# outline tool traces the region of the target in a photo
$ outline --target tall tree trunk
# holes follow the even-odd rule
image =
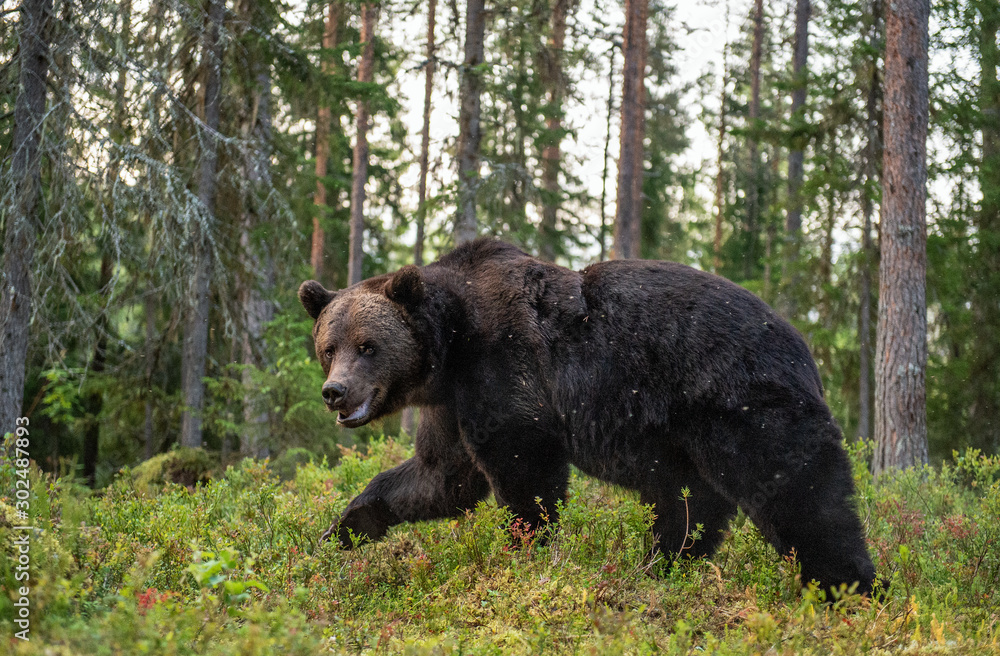
[[[96,483],[96,470],[99,453],[100,423],[100,416],[103,406],[103,397],[101,391],[89,391],[84,401],[87,418],[83,439],[83,476],[89,486],[94,487]],[[108,321],[105,314],[107,310],[106,306],[101,308],[101,313],[96,324],[96,343],[89,367],[89,373],[99,375],[105,370],[106,358]],[[112,258],[106,250],[101,259],[99,282],[99,293],[106,301],[111,283]]]
[[[476,210],[476,196],[480,175],[480,145],[481,139],[480,108],[483,83],[480,67],[484,60],[484,43],[486,14],[484,0],[466,0],[466,31],[460,89],[459,137],[457,148],[458,183],[458,204],[455,231],[455,241],[457,245],[473,240],[479,231]]]
[[[155,455],[157,446],[154,431],[154,411],[152,395],[152,381],[155,370],[154,346],[156,321],[156,302],[151,289],[147,289],[144,300],[145,332],[144,355],[145,359],[144,420],[144,460],[148,460]]]
[[[144,276],[147,287],[144,296],[145,341],[143,350],[145,359],[144,418],[144,459],[148,460],[157,452],[160,442],[154,432],[153,378],[157,368],[162,344],[155,344],[158,303],[155,280],[155,267],[157,240],[151,211],[147,209],[145,215],[145,223],[148,241],[148,266]],[[170,54],[170,39],[161,38],[164,29],[170,29],[163,17],[167,10],[165,0],[157,0],[153,3],[151,20],[155,26],[151,43],[157,44],[154,57],[154,66],[159,70],[165,70]],[[163,147],[154,139],[149,148],[149,156],[152,161],[161,161]],[[151,115],[159,115],[163,94],[157,91],[153,97]]]
[[[1000,332],[1000,306],[997,299],[1000,295],[1000,85],[998,81],[1000,21],[1000,7],[995,0],[977,0],[975,6],[980,16],[980,63],[981,69],[979,106],[982,134],[982,161],[979,168],[979,181],[983,197],[977,217],[979,272],[974,288],[973,310],[976,323],[983,335],[993,335],[990,339],[979,339],[972,350],[971,380],[975,381],[973,399],[969,410],[970,430],[975,444],[994,452],[1000,447],[1000,344],[997,337]]]
[[[367,180],[369,159],[368,134],[370,118],[368,100],[359,100],[357,105],[356,128],[356,141],[353,154],[353,170],[350,219],[348,272],[348,285],[354,285],[362,280],[364,220],[365,186]],[[361,6],[361,24],[360,40],[364,44],[357,76],[358,83],[370,83],[373,78],[374,56],[374,34],[378,10],[378,5],[366,3]]]
[[[417,232],[414,250],[414,264],[421,267],[424,263],[424,247],[427,210],[427,181],[429,166],[430,116],[431,118],[433,81],[436,64],[436,46],[435,35],[436,13],[437,0],[428,0],[428,14],[425,74],[425,89],[421,137],[420,168],[418,188]]]
[[[791,113],[793,130],[798,130],[805,124],[803,114],[807,91],[808,26],[811,14],[811,0],[796,0],[795,20],[796,24],[793,63],[793,84]],[[785,225],[786,239],[791,246],[789,257],[794,256],[801,231],[802,203],[800,191],[803,180],[804,149],[806,142],[804,135],[794,133],[788,158],[788,192],[789,204]]]
[[[15,102],[11,172],[13,203],[8,211],[3,252],[2,289],[0,293],[0,433],[13,432],[22,408],[32,300],[31,295],[31,273],[37,230],[37,213],[40,195],[40,177],[41,159],[39,148],[46,98],[46,83],[49,59],[49,45],[46,40],[46,28],[52,12],[52,0],[24,0],[21,6],[19,34],[20,69],[18,83],[18,94]]]
[[[756,263],[757,255],[756,250],[760,211],[760,168],[758,150],[758,139],[760,112],[760,86],[763,39],[763,0],[755,0],[753,19],[753,38],[750,65],[751,87],[751,96],[748,111],[749,132],[748,143],[748,171],[749,181],[746,197],[744,232],[745,246],[743,256],[743,274],[745,279],[752,279]]]
[[[644,170],[645,88],[644,79],[646,62],[647,40],[648,0],[626,0],[626,19],[623,38],[624,58],[621,118],[621,138],[614,240],[614,258],[619,259],[638,258],[641,254],[642,183]]]
[[[90,374],[100,374],[105,370],[106,360],[108,323],[107,314],[111,287],[113,262],[109,244],[106,239],[100,239],[102,252],[98,291],[102,301],[99,315],[95,325],[96,333],[96,342],[89,368]],[[103,393],[92,389],[85,399],[88,421],[84,436],[83,461],[83,476],[92,488],[96,482],[96,469],[99,452],[100,428],[100,417],[103,407]],[[128,138],[125,100],[127,69],[123,63],[119,68],[115,89],[115,100],[112,126],[110,132],[114,146],[123,147]],[[106,214],[113,217],[117,210],[114,194],[121,168],[121,159],[119,151],[115,149],[108,166],[104,189]],[[127,0],[122,4],[120,41],[126,49],[131,42],[132,0]]]
[[[205,213],[205,223],[195,222],[192,227],[193,241],[193,268],[189,303],[186,311],[182,360],[182,387],[184,402],[182,417],[181,445],[187,447],[201,447],[203,442],[201,418],[204,402],[204,378],[208,347],[208,324],[210,305],[210,283],[212,271],[212,257],[210,233],[215,222],[216,184],[218,153],[217,133],[220,125],[222,49],[220,32],[225,10],[223,0],[208,0],[208,23],[202,51],[202,65],[204,69],[204,107],[202,145],[199,176],[198,196]]]
[[[429,169],[429,151],[431,104],[436,52],[435,30],[436,18],[436,0],[429,0],[428,6],[425,74],[425,89],[421,138],[420,165],[418,188],[418,207],[416,217],[416,237],[413,256],[415,266],[422,266],[424,262],[424,247],[427,210],[427,180]],[[417,419],[416,408],[408,407],[403,410],[401,417],[401,429],[413,437],[416,433]]]
[[[330,150],[329,137],[332,124],[332,112],[329,105],[321,104],[317,112],[315,160],[316,189],[314,195],[315,213],[313,219],[313,229],[311,247],[311,265],[315,279],[322,282],[324,273],[325,234],[322,220],[328,204],[326,186],[324,180],[327,175]],[[330,60],[329,51],[336,47],[340,20],[341,0],[330,0],[325,21],[322,46],[326,53],[322,62],[321,69],[325,75],[330,75],[336,67]]]
[[[896,0],[887,5],[884,106],[884,147],[881,249],[875,403],[875,449],[873,469],[877,472],[927,463],[927,450],[925,370],[927,358],[926,327],[926,141],[928,114],[928,30],[929,0]]]
[[[559,176],[561,164],[561,151],[563,103],[565,84],[562,62],[568,13],[571,6],[571,0],[554,0],[552,7],[551,24],[551,33],[542,68],[542,80],[548,91],[548,103],[546,125],[546,144],[542,153],[542,185],[544,190],[542,216],[539,234],[541,259],[554,262],[558,241],[557,222],[561,196],[559,185]]]
[[[866,105],[866,136],[864,172],[865,182],[862,188],[861,202],[863,218],[859,326],[859,408],[857,438],[872,438],[871,408],[872,402],[872,388],[871,381],[872,371],[871,276],[875,258],[872,234],[873,195],[877,178],[878,161],[881,155],[881,143],[880,134],[881,122],[878,112],[879,93],[881,84],[876,54],[872,54],[871,73],[868,85]],[[881,0],[873,0],[869,44],[871,53],[877,52],[881,31]]]
[[[249,202],[245,205],[241,238],[241,250],[247,277],[243,292],[244,329],[241,350],[243,388],[248,391],[254,388],[252,369],[264,367],[267,359],[261,349],[264,327],[273,317],[273,303],[267,298],[274,285],[274,266],[266,243],[254,244],[251,237],[252,231],[267,219],[259,202],[260,192],[271,186],[270,166],[272,146],[271,81],[269,65],[258,50],[253,58],[254,87],[248,97],[250,108],[247,131],[251,137],[251,148],[244,163],[251,190]],[[265,441],[268,433],[269,416],[266,400],[256,395],[247,395],[243,403],[244,428],[240,438],[240,453],[245,457],[264,458],[269,454]],[[270,33],[271,25],[262,8],[253,3],[243,9],[249,23],[262,33]]]
[[[609,162],[614,106],[614,90],[615,86],[614,73],[615,55],[617,46],[613,43],[609,49],[608,94],[606,120],[605,140],[604,144],[601,201],[599,235],[599,261],[607,260],[607,222],[606,218],[607,196],[607,184],[609,173]]]
[[[773,217],[769,214],[766,222],[763,277],[762,298],[771,305],[775,303],[772,279],[772,268],[775,243],[778,238],[777,233],[777,224]],[[770,180],[777,181],[780,173],[779,166],[781,155],[779,144],[773,144],[770,160]],[[778,110],[775,120],[780,122],[780,98],[777,98],[775,106]]]
[[[807,92],[808,29],[811,13],[811,0],[796,0],[795,20],[796,24],[793,61],[793,84],[791,114],[791,122],[793,133],[788,159],[788,207],[785,224],[785,246],[783,254],[782,281],[783,292],[781,296],[782,313],[788,318],[794,318],[797,314],[796,296],[798,277],[795,273],[799,256],[801,236],[802,208],[801,188],[804,174],[804,151],[807,141],[806,136],[798,132],[805,126],[804,108]]]
[[[721,254],[722,245],[723,222],[725,207],[725,174],[724,170],[727,109],[727,101],[726,86],[729,73],[728,64],[728,57],[729,5],[727,1],[726,8],[725,30],[726,40],[723,46],[722,59],[722,75],[720,89],[720,107],[717,146],[717,167],[715,185],[715,200],[716,212],[714,229],[713,252],[713,270],[716,274],[720,273],[722,266]]]

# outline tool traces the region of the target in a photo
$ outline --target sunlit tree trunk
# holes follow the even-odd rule
[[[571,0],[554,0],[552,7],[551,24],[551,34],[542,69],[543,83],[547,88],[548,102],[546,123],[547,141],[542,153],[542,186],[544,190],[542,216],[539,234],[540,256],[547,261],[555,261],[559,236],[557,230],[558,211],[560,206],[561,194],[559,186],[559,176],[561,165],[561,153],[563,102],[565,91],[565,77],[563,71],[563,54],[567,21],[567,14],[571,7]]]
[[[46,100],[46,82],[49,60],[49,45],[46,40],[46,27],[52,12],[52,0],[26,0],[22,3],[19,24],[19,63],[18,94],[15,102],[10,187],[13,197],[6,210],[0,301],[0,434],[14,431],[22,409],[32,301],[31,292],[31,273],[37,230],[37,214],[40,195],[40,176],[41,160],[39,146]]]
[[[210,233],[214,225],[217,188],[218,141],[216,137],[220,123],[222,52],[220,32],[224,14],[224,0],[210,0],[208,7],[208,23],[202,50],[202,65],[204,69],[204,105],[198,189],[198,197],[204,209],[204,223],[196,222],[192,225],[193,243],[193,269],[185,320],[182,359],[182,387],[184,406],[182,417],[181,445],[187,447],[201,447],[203,442],[201,415],[204,403],[204,378],[208,346],[208,324],[210,305],[210,286],[212,271],[212,256]]]
[[[895,0],[886,6],[886,42],[884,96],[884,147],[880,279],[876,361],[875,432],[876,447],[873,463],[875,473],[927,463],[927,438],[925,377],[927,357],[926,286],[926,140],[928,116],[928,30],[929,0]]]
[[[332,114],[330,106],[324,103],[320,105],[317,112],[315,158],[316,189],[314,195],[315,213],[313,217],[313,227],[310,259],[314,278],[322,283],[324,274],[325,232],[322,219],[328,204],[327,190],[324,180],[327,176],[330,151],[329,139],[332,123]],[[336,47],[340,20],[341,0],[330,0],[325,20],[322,47],[327,52],[320,67],[325,75],[330,75],[335,68],[329,57],[329,51]]]
[[[466,28],[463,65],[461,69],[459,135],[457,150],[458,182],[458,204],[455,228],[455,241],[457,245],[473,240],[479,231],[476,209],[476,196],[480,175],[480,145],[482,134],[480,122],[481,96],[483,85],[482,74],[478,67],[484,62],[485,12],[484,0],[466,0]]]
[[[353,156],[353,172],[350,217],[349,253],[348,266],[348,285],[354,285],[363,279],[363,253],[365,185],[367,181],[369,159],[368,134],[370,117],[368,100],[359,100],[357,105],[356,128],[356,138]],[[373,80],[374,54],[374,34],[378,11],[378,5],[367,3],[361,6],[361,26],[360,39],[363,45],[362,54],[357,76],[358,82],[369,83]]]
[[[645,99],[645,75],[647,40],[648,0],[626,0],[625,10],[626,18],[623,43],[624,55],[620,150],[614,240],[614,258],[619,259],[638,258],[641,253],[642,188],[644,165]]]
[[[417,232],[414,250],[414,264],[421,267],[424,263],[424,247],[427,210],[427,181],[429,170],[429,148],[433,82],[436,65],[436,46],[435,35],[436,13],[437,0],[429,0],[428,4],[426,53],[423,116],[421,135],[420,168],[418,188]]]

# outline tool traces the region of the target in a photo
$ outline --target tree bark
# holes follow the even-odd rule
[[[926,272],[926,141],[928,114],[928,30],[929,0],[897,0],[887,5],[884,105],[884,144],[880,274],[875,406],[875,450],[873,468],[876,473],[927,463],[927,453],[925,370],[927,361],[925,276]]]
[[[857,437],[867,439],[873,436],[871,420],[872,390],[871,380],[872,372],[871,275],[875,257],[872,235],[873,194],[878,175],[878,161],[881,156],[881,122],[878,112],[878,103],[881,84],[877,62],[877,55],[873,55],[870,63],[871,69],[866,102],[866,136],[864,172],[865,182],[862,188],[861,202],[863,217],[859,327],[859,409]],[[881,28],[881,0],[873,0],[869,44],[872,53],[877,52]]]
[[[107,238],[100,240],[102,253],[99,278],[98,292],[102,301],[99,315],[95,324],[96,342],[89,368],[89,374],[100,374],[105,370],[107,349],[108,305],[111,289],[113,261]],[[100,417],[103,407],[103,393],[92,389],[87,395],[85,402],[88,420],[84,436],[83,461],[83,475],[88,485],[94,487],[96,483],[96,469],[99,453],[100,427]],[[119,67],[115,88],[115,100],[112,125],[109,130],[115,146],[123,147],[128,137],[125,97],[127,77],[127,69],[124,64]],[[121,169],[121,158],[116,149],[109,163],[105,180],[104,199],[107,215],[112,216],[117,212],[114,192]],[[126,49],[131,42],[132,0],[126,0],[122,5],[122,22],[120,40]]]
[[[756,248],[760,209],[759,197],[760,171],[757,136],[760,113],[760,85],[763,38],[763,0],[755,0],[753,19],[754,29],[750,65],[751,87],[751,96],[748,112],[749,133],[748,142],[748,169],[749,183],[746,195],[746,206],[744,228],[745,243],[743,265],[743,273],[745,280],[753,277],[757,257]]]
[[[614,239],[614,259],[638,258],[641,254],[642,183],[644,170],[645,94],[644,78],[645,74],[647,42],[648,0],[626,0],[626,19],[623,42],[624,54],[620,152]]]
[[[781,309],[786,318],[794,318],[797,314],[796,295],[799,277],[795,273],[800,250],[802,215],[802,204],[801,189],[804,173],[804,151],[807,140],[805,135],[799,133],[805,126],[804,108],[807,92],[808,29],[811,13],[811,0],[796,0],[795,19],[796,23],[793,62],[793,84],[791,113],[792,137],[788,160],[788,208],[786,217],[783,255]]]
[[[429,166],[430,116],[431,118],[433,81],[436,64],[436,46],[435,35],[436,13],[436,0],[429,0],[428,4],[426,56],[427,61],[425,65],[425,89],[421,137],[420,168],[418,190],[417,231],[414,249],[414,264],[421,267],[424,263],[424,247],[427,210],[427,181]]]
[[[103,406],[103,397],[100,391],[89,391],[84,402],[87,417],[83,440],[83,477],[90,488],[96,485],[96,470],[99,453],[100,423],[100,416]],[[101,374],[105,371],[107,344],[107,321],[105,304],[96,323],[96,343],[89,367],[89,374]],[[105,252],[102,256],[99,278],[99,293],[106,301],[111,283],[112,259],[109,253]]]
[[[571,0],[553,0],[551,19],[551,33],[542,68],[542,81],[548,92],[548,103],[546,123],[546,143],[542,153],[542,186],[544,191],[542,214],[539,235],[541,258],[551,262],[555,260],[558,242],[558,214],[561,198],[559,183],[562,132],[563,100],[565,93],[565,80],[562,63],[568,12],[571,6]]]
[[[39,146],[46,100],[46,83],[49,61],[49,45],[46,40],[46,28],[52,12],[52,0],[25,0],[21,6],[19,33],[20,69],[18,83],[18,94],[15,102],[11,180],[14,199],[7,218],[3,253],[2,290],[0,294],[0,433],[13,432],[22,408],[32,302],[31,273],[37,230],[37,214],[40,195],[40,178],[41,158]]]
[[[416,217],[416,236],[413,255],[414,265],[419,266],[424,265],[424,247],[427,210],[427,179],[429,171],[429,155],[430,121],[432,105],[431,101],[435,68],[436,46],[435,35],[436,13],[436,0],[429,0],[428,6],[425,74],[425,89],[421,137],[420,168],[418,187],[418,207]],[[415,436],[418,416],[414,407],[407,407],[401,413],[401,427],[408,435]]]
[[[976,219],[979,265],[974,286],[973,313],[981,334],[994,336],[976,341],[971,352],[972,365],[970,378],[974,381],[972,403],[969,409],[970,431],[974,443],[994,452],[1000,445],[1000,346],[997,336],[1000,332],[1000,307],[997,300],[1000,295],[1000,98],[998,34],[1000,30],[1000,9],[995,0],[977,0],[975,5],[980,17],[980,82],[979,105],[982,134],[982,160],[979,167],[979,181],[983,196]]]
[[[329,136],[332,124],[332,112],[328,104],[321,104],[317,112],[315,159],[316,190],[314,195],[315,213],[313,219],[313,229],[311,245],[311,265],[315,279],[322,282],[324,273],[325,233],[322,220],[328,204],[326,186],[324,180],[328,173],[328,164],[330,152]],[[322,72],[326,75],[330,75],[336,67],[329,59],[329,51],[336,47],[339,27],[341,5],[340,0],[331,0],[328,5],[322,41],[322,46],[326,53],[321,65]]]
[[[458,182],[458,204],[455,231],[455,241],[457,245],[473,240],[479,231],[476,208],[476,194],[480,177],[480,144],[481,140],[480,107],[483,84],[482,73],[479,69],[484,60],[484,45],[486,12],[484,0],[466,0],[466,31],[460,90],[459,136],[457,150]]]
[[[791,112],[793,128],[801,127],[804,121],[803,113],[807,92],[808,25],[811,13],[810,0],[796,0],[795,19],[796,23],[793,64],[793,86]],[[798,241],[801,231],[802,201],[800,191],[803,179],[803,171],[805,139],[800,135],[793,135],[792,145],[788,158],[788,186],[789,206],[785,223],[786,239],[793,245]]]
[[[253,368],[263,368],[268,360],[261,350],[265,325],[273,318],[273,303],[267,298],[274,285],[274,266],[266,243],[254,243],[251,236],[255,228],[267,219],[258,201],[262,192],[271,186],[270,166],[272,146],[271,79],[269,65],[258,51],[253,59],[254,84],[248,99],[250,108],[247,132],[252,136],[250,149],[244,163],[251,190],[250,199],[244,210],[241,249],[247,279],[243,291],[244,328],[241,349],[242,370],[241,374],[243,389],[247,391],[253,389]],[[264,458],[270,455],[266,441],[268,435],[269,415],[266,400],[257,395],[247,394],[243,406],[243,431],[240,437],[240,454],[245,457]],[[251,4],[246,10],[247,20],[262,33],[269,33],[272,27],[264,12]]]
[[[725,206],[725,175],[724,170],[727,109],[727,100],[726,87],[728,75],[728,49],[729,7],[727,2],[725,27],[727,42],[723,45],[722,62],[722,75],[720,93],[720,107],[717,146],[717,167],[715,185],[715,200],[716,212],[714,229],[713,252],[713,271],[717,274],[721,273],[722,261],[721,257],[723,225]]]
[[[189,303],[186,314],[182,358],[182,388],[184,400],[182,419],[181,445],[187,447],[201,447],[203,442],[201,418],[204,402],[204,378],[208,347],[208,327],[212,265],[211,232],[215,224],[216,183],[218,152],[217,135],[220,123],[222,48],[220,32],[225,10],[223,0],[208,0],[208,23],[202,51],[202,65],[204,69],[204,104],[202,146],[199,176],[198,196],[204,212],[204,223],[198,221],[192,226],[193,240],[193,269]]]
[[[369,151],[367,136],[370,123],[369,104],[366,99],[358,100],[356,122],[356,140],[353,155],[353,169],[350,220],[348,274],[348,285],[354,285],[363,279],[363,250],[365,187],[368,173]],[[360,40],[364,44],[357,76],[358,83],[370,83],[373,78],[374,56],[374,33],[377,17],[378,5],[366,3],[361,6],[361,24]]]
[[[598,233],[600,251],[599,256],[599,261],[607,260],[607,222],[606,218],[607,196],[607,182],[609,174],[609,162],[614,104],[614,90],[615,86],[614,75],[615,54],[617,46],[613,43],[609,50],[608,94],[606,120],[605,140],[604,144],[601,201],[599,235]]]
[[[144,301],[145,333],[144,356],[146,360],[145,366],[144,413],[144,460],[148,460],[155,455],[157,447],[154,430],[154,410],[152,396],[152,381],[155,369],[155,351],[153,345],[155,337],[156,315],[156,303],[151,289],[147,289]]]

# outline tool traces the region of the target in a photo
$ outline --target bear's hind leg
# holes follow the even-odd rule
[[[736,500],[770,543],[783,555],[794,553],[801,566],[803,584],[815,578],[823,589],[858,583],[857,592],[871,594],[875,576],[874,566],[869,556],[862,526],[852,501],[854,488],[850,463],[840,443],[840,433],[824,405],[806,402],[768,408],[754,408],[721,416],[710,424],[697,455],[700,471],[712,473],[726,495]]]
[[[750,498],[744,507],[750,517],[780,553],[786,554],[794,551],[801,566],[803,584],[815,579],[823,590],[858,583],[857,592],[871,595],[875,577],[874,566],[869,556],[862,526],[852,501],[854,489],[849,461],[839,444],[823,444],[805,466],[786,483],[773,488],[770,494],[759,491]]]

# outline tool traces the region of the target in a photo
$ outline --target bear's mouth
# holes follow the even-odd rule
[[[372,415],[371,408],[378,391],[377,389],[372,391],[368,398],[353,410],[349,411],[341,410],[338,415],[337,422],[345,427],[352,428],[362,426],[370,420]]]

